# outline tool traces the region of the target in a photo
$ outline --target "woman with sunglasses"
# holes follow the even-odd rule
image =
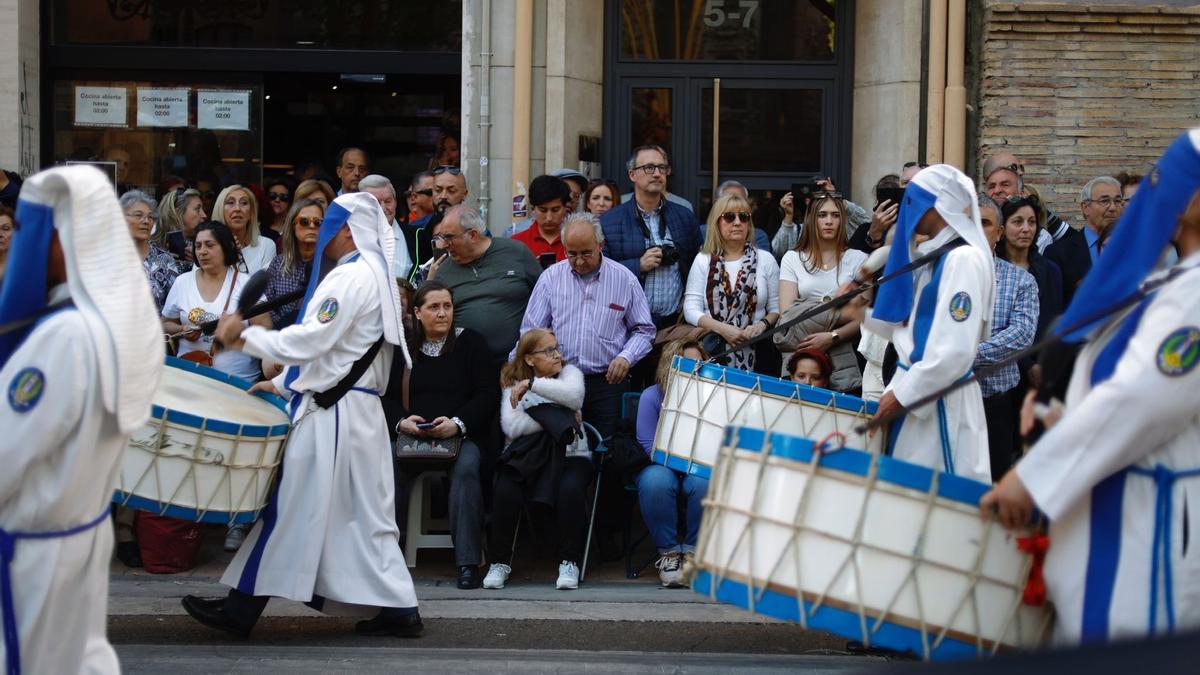
[[[709,215],[704,242],[689,271],[684,296],[683,311],[686,322],[716,334],[730,346],[737,346],[757,336],[774,325],[779,315],[779,267],[771,254],[756,249],[750,204],[738,194],[728,194],[718,198]],[[743,370],[754,370],[758,360],[754,348],[733,352],[730,365]]]
[[[300,199],[293,204],[286,216],[281,243],[282,252],[273,259],[268,268],[270,278],[265,293],[267,301],[306,288],[312,259],[315,251],[320,227],[323,220],[324,209],[319,202],[311,199]],[[273,329],[280,330],[293,324],[299,311],[300,299],[270,312]]]
[[[845,203],[838,195],[831,193],[817,193],[805,215],[800,235],[795,248],[785,254],[781,262],[779,291],[780,305],[785,311],[798,303],[818,303],[833,297],[840,286],[853,278],[868,257],[867,253],[850,248],[844,225],[847,215]],[[859,334],[859,320],[834,322],[832,329],[796,337],[795,350],[812,349],[828,352],[839,345],[843,358],[834,357],[836,390],[852,390],[862,385],[852,346]],[[853,373],[849,368],[853,359]]]
[[[270,223],[264,223],[264,234],[274,239],[282,237],[288,222],[287,216],[291,206],[291,197],[292,191],[289,181],[285,178],[281,177],[266,181],[265,187],[265,197],[268,202],[271,219]],[[272,234],[267,233],[268,228]]]

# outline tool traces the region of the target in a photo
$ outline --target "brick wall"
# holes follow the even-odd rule
[[[1078,226],[1082,223],[1078,205],[1080,188],[1091,177],[1127,170],[1141,174],[1182,130],[1200,124],[1200,7],[1095,4],[1091,3],[995,2],[988,0],[983,35],[977,149],[982,159],[993,149],[1005,146],[1025,162],[1027,180],[1038,188],[1051,207]]]

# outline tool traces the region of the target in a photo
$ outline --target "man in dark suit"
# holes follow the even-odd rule
[[[658,329],[674,323],[679,313],[687,273],[701,245],[700,230],[693,212],[666,199],[666,187],[671,168],[665,151],[657,146],[642,146],[635,149],[627,163],[628,176],[634,185],[634,198],[611,209],[600,218],[605,238],[605,256],[625,266],[638,277],[646,293],[653,319]]]
[[[1100,176],[1088,181],[1082,190],[1080,206],[1085,220],[1085,226],[1079,231],[1074,231],[1048,247],[1045,254],[1048,259],[1058,264],[1062,271],[1065,304],[1069,305],[1077,288],[1092,267],[1102,250],[1105,238],[1120,215],[1124,203],[1120,182],[1109,176]]]

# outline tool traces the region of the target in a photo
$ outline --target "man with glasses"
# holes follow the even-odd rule
[[[507,361],[508,355],[518,339],[520,323],[532,290],[542,270],[525,244],[508,239],[487,237],[486,225],[478,211],[465,205],[457,205],[448,208],[434,227],[432,240],[441,257],[430,267],[429,277],[443,283],[452,291],[455,309],[455,324],[472,330],[485,337],[490,352],[498,368]]]
[[[378,200],[393,232],[395,243],[395,255],[393,275],[398,279],[406,279],[412,267],[411,255],[403,229],[396,219],[398,203],[395,189],[391,181],[382,175],[372,174],[363,178],[359,184],[361,190],[370,194]]]
[[[684,285],[684,275],[701,247],[700,232],[694,213],[666,199],[667,181],[671,168],[666,152],[661,147],[648,145],[635,148],[627,162],[628,177],[634,183],[634,198],[611,209],[601,217],[607,256],[624,266],[639,278],[645,291],[654,323],[659,328],[673,324],[678,317]]]
[[[415,283],[421,272],[422,261],[429,262],[434,251],[430,238],[443,218],[447,210],[464,202],[469,194],[465,176],[459,167],[443,165],[429,172],[432,180],[432,191],[430,201],[433,209],[431,213],[409,224],[408,238],[412,247],[411,256],[415,266],[409,279]]]
[[[611,436],[617,422],[621,397],[628,388],[629,369],[650,352],[655,333],[647,300],[636,276],[620,264],[602,255],[604,233],[595,217],[587,213],[574,213],[567,216],[562,237],[567,259],[548,268],[535,285],[520,325],[521,334],[533,328],[547,328],[553,331],[559,342],[564,360],[580,368],[585,377],[585,396],[582,416],[605,437]]]
[[[1120,182],[1110,176],[1098,176],[1087,182],[1082,190],[1080,206],[1085,220],[1085,226],[1080,232],[1066,237],[1048,247],[1045,252],[1046,258],[1056,263],[1062,269],[1064,299],[1064,306],[1069,305],[1078,286],[1090,271],[1099,256],[1109,232],[1121,214],[1124,204]]]
[[[355,192],[359,191],[359,183],[369,172],[367,155],[364,150],[356,147],[346,147],[339,152],[335,173],[342,184],[336,195]]]
[[[994,154],[984,162],[982,179],[984,192],[998,204],[1003,204],[1006,199],[1013,196],[1034,196],[1034,192],[1024,182],[1024,167],[1011,152],[1001,151]],[[1073,231],[1069,223],[1042,205],[1045,215],[1044,229],[1039,233],[1037,243],[1039,253],[1044,253],[1047,247],[1067,236]]]

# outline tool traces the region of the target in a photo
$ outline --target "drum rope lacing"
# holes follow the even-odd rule
[[[830,452],[823,447],[829,438],[816,445],[812,459],[802,464],[807,475],[792,522],[788,523],[761,515],[763,476],[771,454],[771,438],[767,435],[762,452],[756,453],[757,482],[750,509],[736,507],[728,503],[735,469],[713,472],[717,483],[714,497],[705,499],[705,521],[698,556],[703,561],[715,541],[720,541],[725,523],[720,511],[745,516],[749,522],[741,531],[724,561],[711,567],[713,579],[709,595],[715,599],[717,589],[725,578],[732,577],[735,558],[746,538],[750,539],[748,569],[754,577],[757,523],[790,527],[792,534],[766,576],[767,581],[777,573],[790,549],[795,557],[797,615],[801,626],[807,629],[808,621],[825,602],[849,565],[855,576],[855,609],[864,643],[870,645],[870,636],[879,630],[891,614],[901,594],[912,585],[925,658],[941,645],[959,615],[970,601],[977,654],[995,653],[1017,618],[1022,601],[1023,590],[1012,583],[984,575],[982,568],[994,520],[987,521],[981,534],[983,541],[967,574],[967,585],[954,610],[930,643],[931,631],[925,616],[917,573],[924,566],[962,574],[959,568],[925,558],[924,548],[938,494],[939,474],[935,473],[925,497],[924,513],[919,536],[903,582],[867,630],[867,614],[876,612],[868,609],[862,595],[861,571],[857,558],[861,549],[895,555],[893,551],[862,541],[862,530],[878,474],[878,459],[873,460],[865,480],[864,494],[852,539],[821,531],[804,524],[812,483],[821,458]],[[850,549],[824,589],[819,593],[806,613],[800,563],[800,536],[805,532],[849,545]],[[995,639],[984,639],[977,595],[978,586],[984,581],[1012,591],[1014,599]],[[739,428],[729,443],[720,448],[718,463],[723,468],[732,467]],[[752,611],[766,592],[769,582],[765,581],[756,594],[752,590],[759,580],[751,578],[747,586],[747,607]],[[1047,615],[1038,630],[1038,635],[1045,635],[1051,616]],[[1018,578],[1026,577],[1032,560],[1026,559]]]

